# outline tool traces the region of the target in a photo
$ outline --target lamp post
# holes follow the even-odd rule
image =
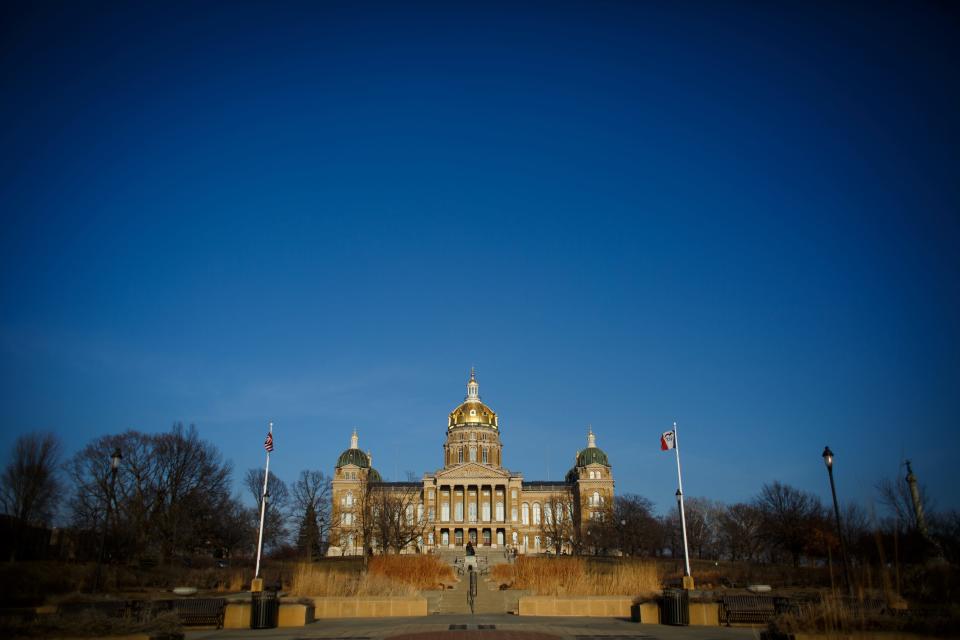
[[[827,469],[830,482],[837,529],[840,545],[844,571],[844,575],[848,588],[849,594],[852,598],[854,594],[853,586],[851,581],[846,549],[845,541],[842,529],[840,515],[833,474],[832,470],[834,455],[828,446],[826,446],[822,455],[825,465]]]
[[[93,591],[95,593],[99,590],[101,578],[102,567],[111,503],[115,497],[115,486],[118,470],[122,456],[120,449],[117,447],[111,456],[111,474],[110,489],[107,497],[107,501],[99,551]]]

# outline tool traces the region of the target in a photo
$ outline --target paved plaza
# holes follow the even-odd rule
[[[513,615],[435,615],[416,618],[351,619],[321,620],[303,627],[262,630],[208,630],[187,632],[186,640],[279,639],[322,638],[344,640],[378,640],[392,638],[399,640],[551,640],[555,638],[570,640],[728,640],[759,638],[760,628],[696,627],[680,627],[634,623],[624,619],[575,617],[520,617]]]

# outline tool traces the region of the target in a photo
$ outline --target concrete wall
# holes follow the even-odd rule
[[[690,626],[719,626],[719,603],[712,602],[708,603],[701,603],[691,602],[689,606]]]
[[[579,616],[620,617],[629,618],[631,614],[630,608],[633,602],[632,597],[622,596],[524,596],[519,599],[519,615],[538,616]]]
[[[427,606],[427,599],[421,596],[401,597],[365,597],[361,598],[345,597],[314,597],[314,615],[316,619],[331,618],[376,617],[397,617],[424,616],[428,615]]]

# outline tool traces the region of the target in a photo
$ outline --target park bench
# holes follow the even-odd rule
[[[777,613],[773,598],[768,596],[746,595],[738,595],[734,596],[721,596],[720,621],[725,624],[764,624],[770,621]]]
[[[223,625],[226,602],[224,598],[201,598],[182,599],[170,600],[171,610],[178,615],[182,624],[186,626],[215,626],[220,629]]]

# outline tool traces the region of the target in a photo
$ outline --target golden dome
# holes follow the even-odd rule
[[[470,379],[467,384],[467,395],[464,402],[450,413],[448,423],[448,429],[458,426],[475,425],[487,426],[498,429],[498,419],[496,413],[481,401],[479,395],[479,385],[476,380],[475,371],[471,369]]]
[[[480,401],[466,401],[453,410],[449,415],[448,428],[452,428],[456,426],[475,425],[487,426],[498,429],[498,418],[495,412]]]

